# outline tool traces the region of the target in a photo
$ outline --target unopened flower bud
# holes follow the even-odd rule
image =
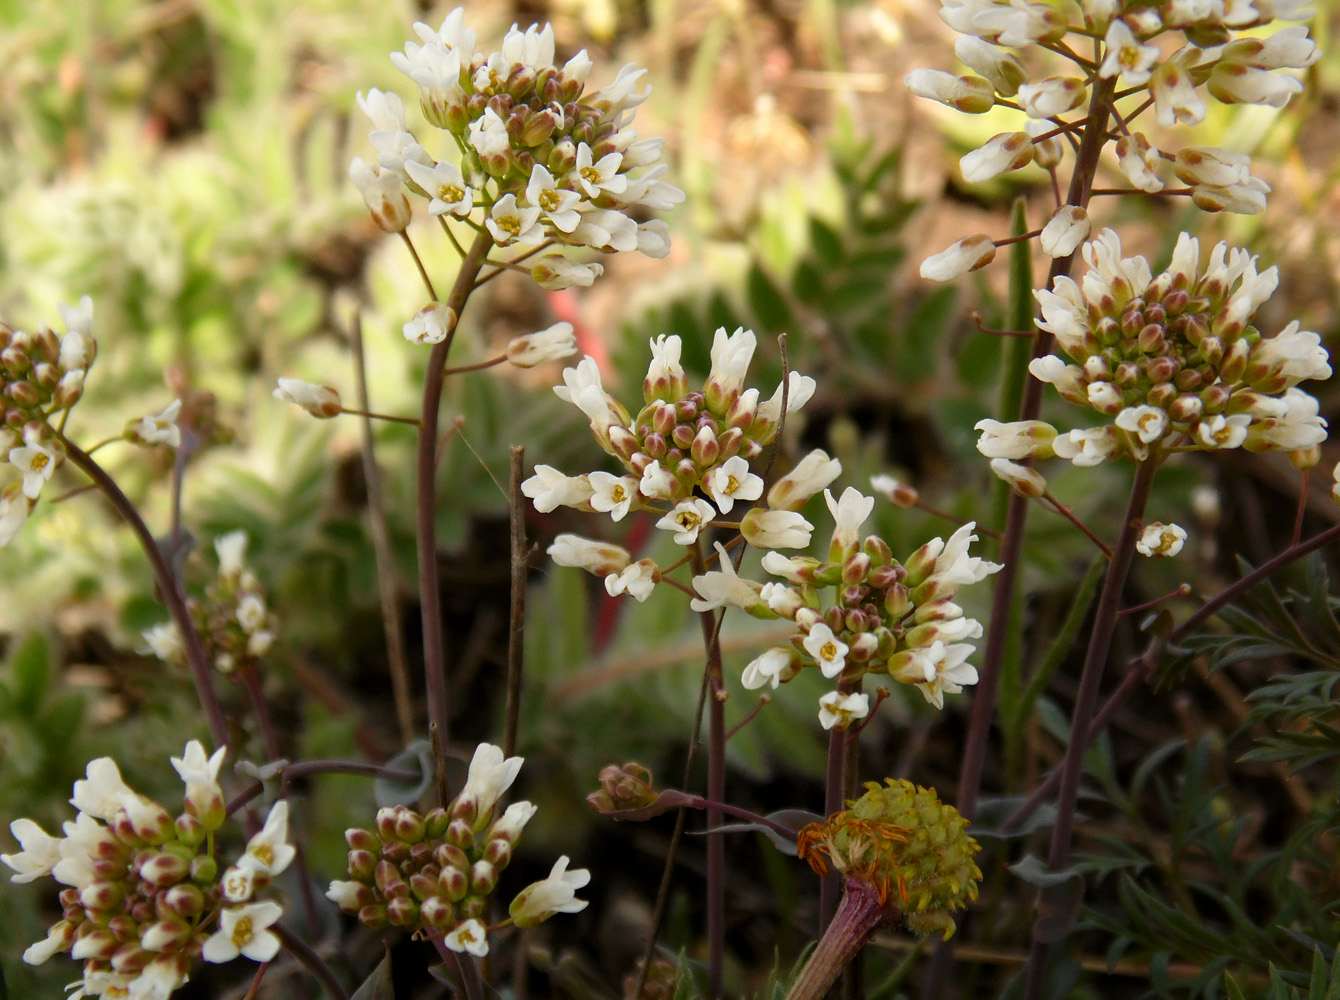
[[[109,961],[122,946],[110,932],[87,922],[80,927],[70,953],[71,957],[77,960],[93,959],[100,961]]]
[[[1062,258],[1074,253],[1078,246],[1088,238],[1091,230],[1091,225],[1087,212],[1083,208],[1067,205],[1058,209],[1044,228],[1040,236],[1040,244],[1047,255],[1053,258]]]
[[[995,104],[995,88],[988,80],[970,76],[957,76],[943,71],[930,69],[916,69],[904,77],[904,84],[915,96],[936,101],[963,112],[975,114],[991,110]]]
[[[140,938],[140,946],[149,952],[163,952],[180,950],[190,939],[193,933],[191,925],[181,920],[159,920],[144,930]]]
[[[481,896],[485,896],[492,892],[497,883],[498,875],[497,869],[488,860],[478,860],[471,868],[469,879],[471,891]]]
[[[529,368],[546,362],[568,358],[578,353],[572,325],[566,322],[560,322],[538,332],[514,338],[509,342],[506,353],[507,359],[514,367]]]
[[[451,902],[459,902],[464,899],[469,889],[469,878],[463,869],[448,865],[440,870],[438,876],[438,885]]]
[[[365,162],[356,156],[349,167],[349,176],[359,190],[377,225],[387,232],[402,232],[407,228],[411,218],[411,209],[400,177],[396,173]]]
[[[975,234],[958,241],[945,250],[931,256],[922,261],[919,272],[924,279],[937,281],[947,281],[985,266],[993,261],[996,254],[996,246],[988,234]]]
[[[301,380],[281,377],[278,381],[278,386],[272,393],[274,399],[300,406],[314,417],[325,419],[334,417],[343,411],[339,394],[333,387],[305,382]]]
[[[1018,169],[1033,161],[1035,151],[1031,136],[1025,130],[997,134],[981,147],[963,156],[959,162],[964,179],[970,183],[981,183],[1004,173]]]
[[[455,910],[451,903],[438,896],[431,896],[423,901],[420,908],[420,918],[428,926],[439,928],[449,927],[455,923]]]
[[[993,459],[990,463],[991,471],[1000,479],[1008,484],[1014,492],[1024,497],[1035,498],[1043,496],[1047,490],[1047,485],[1043,476],[1033,469],[1004,459]]]
[[[361,923],[370,928],[376,930],[385,927],[388,921],[386,907],[374,904],[370,904],[361,908],[358,912],[358,918]]]
[[[202,855],[193,859],[190,863],[189,873],[191,881],[197,884],[211,884],[216,881],[218,872],[218,863],[211,857]]]
[[[419,915],[419,906],[409,895],[403,895],[389,900],[386,906],[386,919],[392,926],[411,927],[417,923]]]
[[[165,888],[183,880],[191,871],[191,864],[172,853],[155,853],[142,863],[139,870],[140,878],[160,888]]]
[[[188,883],[182,883],[172,887],[161,897],[164,906],[171,912],[186,918],[195,916],[203,912],[205,901],[204,893],[196,886]]]

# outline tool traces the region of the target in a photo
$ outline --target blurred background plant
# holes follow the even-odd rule
[[[241,527],[251,537],[247,556],[283,623],[265,677],[293,758],[363,755],[385,760],[398,749],[355,421],[316,422],[269,397],[279,374],[335,385],[354,399],[349,328],[361,310],[373,409],[414,413],[423,364],[399,331],[423,296],[402,249],[372,225],[345,168],[365,137],[352,93],[374,86],[410,93],[387,59],[418,18],[437,24],[449,6],[264,0],[90,0],[77,4],[0,2],[0,168],[0,316],[29,326],[86,292],[96,300],[99,364],[73,428],[96,437],[181,395],[197,441],[184,476],[182,524],[199,539],[184,568],[190,586],[206,582],[213,537]],[[670,217],[676,245],[669,261],[619,260],[591,291],[547,293],[504,274],[468,318],[459,364],[491,357],[508,338],[568,318],[616,392],[639,388],[650,336],[680,334],[688,370],[704,375],[711,330],[749,325],[760,335],[760,385],[781,378],[774,336],[786,332],[789,366],[820,379],[795,441],[839,456],[851,485],[890,471],[938,509],[991,526],[993,487],[970,428],[993,413],[1002,342],[974,326],[1003,327],[1003,267],[955,287],[926,287],[907,266],[966,231],[1002,231],[1016,196],[1043,212],[1046,175],[1019,171],[987,187],[962,185],[954,159],[998,130],[989,115],[968,119],[918,108],[900,84],[906,66],[953,66],[952,39],[932,1],[727,3],[722,0],[541,0],[469,10],[480,37],[499,37],[511,22],[554,21],[560,54],[583,48],[650,68],[645,134],[664,134],[688,204]],[[1084,944],[1057,996],[1234,996],[1331,997],[1336,941],[1336,683],[1340,636],[1325,553],[1186,638],[1160,689],[1139,692],[1091,752],[1081,874],[1092,878]],[[674,602],[618,603],[535,560],[519,750],[530,758],[524,795],[542,806],[525,847],[595,869],[588,912],[526,938],[531,995],[615,996],[639,953],[670,824],[611,825],[581,804],[605,763],[634,759],[666,776],[681,770],[697,696],[702,644]],[[132,784],[155,796],[163,752],[204,731],[188,680],[147,655],[139,630],[163,619],[148,570],[110,510],[87,494],[45,508],[0,556],[0,802],[55,828],[70,784],[91,757],[114,754]],[[498,735],[507,627],[507,447],[563,468],[589,453],[582,419],[551,394],[555,368],[451,380],[443,411],[458,424],[443,452],[440,564],[461,747]],[[1282,288],[1262,313],[1275,328],[1294,317],[1335,345],[1340,301],[1340,120],[1339,13],[1318,4],[1320,60],[1287,113],[1214,105],[1199,140],[1252,154],[1275,191],[1264,215],[1200,217],[1188,206],[1122,201],[1127,245],[1163,260],[1181,227],[1251,246],[1281,268]],[[1221,453],[1168,466],[1152,505],[1161,518],[1195,526],[1187,558],[1148,567],[1127,594],[1132,606],[1188,582],[1204,597],[1287,544],[1299,477],[1280,456]],[[1027,790],[1058,760],[1074,683],[1062,636],[1090,550],[1058,520],[1033,517],[1026,554],[1026,633],[1010,659],[993,792]],[[732,839],[729,989],[766,995],[814,931],[814,878],[753,833]],[[732,801],[761,811],[821,803],[824,746],[804,696],[772,702],[729,743]],[[1021,960],[1033,888],[1003,870],[1037,843],[986,840],[984,901],[961,922],[962,996],[994,996]],[[954,789],[967,699],[934,716],[915,693],[884,708],[866,737],[868,773]],[[404,634],[416,643],[411,430],[382,424],[375,437]],[[0,882],[0,970],[12,996],[58,996],[69,970],[25,967],[17,956],[42,934],[46,890]],[[364,779],[322,777],[303,788],[320,823],[305,827],[312,870],[340,878],[344,828],[360,823],[372,795]],[[172,454],[111,448],[105,461],[160,532],[170,525]],[[1090,524],[1112,524],[1120,508],[1124,473],[1109,468],[1054,471],[1050,488]],[[921,945],[889,936],[872,949],[867,996],[914,995]],[[766,623],[729,621],[722,641],[737,721],[752,708],[737,669],[777,638]],[[693,869],[677,882],[663,942],[680,957],[681,981],[701,951]],[[949,527],[928,511],[879,505],[874,528],[899,552]],[[1309,530],[1340,521],[1320,473],[1307,494]],[[425,226],[415,237],[430,272],[451,268],[452,248]],[[574,524],[562,510],[528,521],[539,549]],[[351,975],[367,971],[378,945],[370,936],[345,953]],[[1116,638],[1121,660],[1146,642],[1133,615]],[[637,553],[650,533],[631,518],[613,539]],[[82,485],[70,470],[48,496]]]

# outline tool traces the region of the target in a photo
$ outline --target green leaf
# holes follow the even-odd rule
[[[780,290],[758,263],[752,263],[748,269],[746,276],[746,296],[749,308],[756,322],[756,328],[772,332],[791,331],[795,326],[793,315],[784,300]]]
[[[389,953],[384,956],[370,975],[358,988],[349,1000],[395,1000],[394,990],[391,973]]]
[[[10,659],[9,670],[13,679],[12,695],[15,709],[21,717],[30,717],[36,713],[43,699],[51,674],[49,643],[41,633],[34,633],[26,638],[19,646]]]
[[[841,236],[836,230],[818,218],[810,218],[810,238],[813,254],[822,265],[832,268],[840,266],[845,255]]]

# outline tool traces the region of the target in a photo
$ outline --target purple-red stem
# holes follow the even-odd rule
[[[437,562],[436,498],[436,451],[439,411],[444,379],[444,370],[460,317],[480,269],[494,241],[487,231],[480,231],[460,265],[454,285],[446,303],[457,319],[444,339],[433,346],[429,356],[424,388],[417,456],[416,534],[424,652],[425,687],[429,721],[444,747],[449,737],[449,720],[444,643]],[[440,755],[435,764],[440,774],[444,768]]]
[[[833,918],[807,962],[788,992],[785,1000],[820,1000],[857,955],[879,927],[896,921],[900,915],[889,904],[880,902],[878,892],[874,887],[857,879],[849,879]]]
[[[1138,464],[1122,526],[1097,604],[1072,716],[1070,736],[1062,766],[1057,805],[1057,819],[1052,832],[1047,866],[1055,873],[1064,869],[1070,861],[1076,809],[1085,753],[1090,740],[1102,677],[1110,649],[1122,593],[1142,527],[1142,521],[1157,465],[1153,459]],[[1026,996],[1030,1000],[1043,996],[1045,971],[1049,946],[1035,937],[1030,950]]]
[[[700,613],[706,656],[708,721],[708,759],[706,823],[709,831],[706,844],[707,868],[706,930],[708,943],[707,997],[712,1000],[722,997],[723,983],[725,918],[724,909],[724,834],[718,831],[724,820],[723,814],[716,804],[725,800],[725,758],[726,742],[721,655],[716,615],[710,610]],[[705,572],[706,566],[700,547],[692,550],[695,577]]]
[[[138,540],[154,575],[160,593],[169,613],[178,629],[200,702],[205,713],[215,747],[227,746],[228,740],[227,720],[214,688],[211,668],[174,573],[137,509],[106,471],[90,456],[62,435],[67,457],[92,480],[130,527]]]

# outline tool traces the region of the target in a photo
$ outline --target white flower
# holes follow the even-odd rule
[[[231,903],[245,903],[252,898],[257,873],[255,869],[245,866],[233,865],[226,870],[220,880],[224,898]]]
[[[1162,159],[1157,149],[1152,147],[1143,133],[1135,132],[1120,138],[1117,143],[1118,166],[1134,187],[1145,192],[1154,193],[1161,191],[1164,187],[1164,182],[1156,174]]]
[[[663,500],[672,498],[678,485],[673,475],[661,466],[659,460],[654,460],[644,468],[638,486],[638,490],[642,495],[651,499]]]
[[[165,444],[173,448],[180,447],[181,434],[176,422],[182,406],[182,399],[175,399],[157,414],[146,415],[128,429],[137,441],[147,444]]]
[[[630,252],[638,249],[638,226],[630,217],[617,210],[589,208],[582,212],[579,224],[566,240],[574,245],[587,246],[597,249],[624,252]]]
[[[958,528],[949,538],[937,556],[933,576],[942,582],[954,585],[966,585],[981,582],[987,576],[999,571],[1002,566],[968,554],[969,545],[979,537],[974,534],[975,522],[970,521]]]
[[[1166,128],[1175,125],[1178,121],[1194,125],[1204,120],[1206,112],[1205,101],[1196,94],[1188,59],[1182,52],[1158,64],[1153,72],[1149,85],[1150,92],[1154,98],[1157,121]]]
[[[36,823],[30,819],[20,818],[10,823],[10,830],[22,849],[18,854],[0,855],[0,860],[17,874],[11,875],[11,882],[24,883],[49,874],[61,857],[60,846],[61,838],[49,835]]]
[[[1106,78],[1119,77],[1126,86],[1139,87],[1147,83],[1151,75],[1151,68],[1161,55],[1158,46],[1141,43],[1124,21],[1117,19],[1111,22],[1105,38],[1107,54],[1099,69],[1099,75]]]
[[[583,142],[578,145],[576,163],[570,177],[575,180],[587,197],[593,200],[601,197],[602,193],[620,194],[625,191],[628,181],[627,176],[617,173],[623,158],[621,153],[615,152],[608,153],[597,161],[593,161],[592,149]]]
[[[407,129],[407,123],[403,101],[398,94],[371,88],[366,98],[361,90],[356,95],[356,101],[359,107],[370,120],[375,130],[384,130],[401,131]]]
[[[1027,114],[1031,119],[1049,119],[1062,115],[1083,103],[1087,95],[1087,87],[1082,79],[1052,76],[1039,81],[1022,83],[1018,89],[1017,99]],[[1031,155],[1024,163],[1032,159]]]
[[[94,818],[109,821],[114,817],[124,797],[137,794],[124,783],[115,761],[109,757],[101,757],[89,762],[86,768],[86,778],[74,782],[72,798],[68,801],[79,811]]]
[[[1253,421],[1247,437],[1246,446],[1251,451],[1277,450],[1296,451],[1317,446],[1326,439],[1326,420],[1319,416],[1318,402],[1314,397],[1296,388],[1289,388],[1281,398],[1276,400],[1280,415]]]
[[[46,447],[33,437],[22,447],[11,448],[7,460],[23,473],[22,489],[24,496],[31,500],[37,499],[44,484],[50,480],[59,461],[58,451]]]
[[[701,612],[730,606],[746,609],[758,603],[761,586],[751,581],[742,579],[736,573],[727,552],[720,543],[715,543],[720,569],[693,578],[693,587],[699,597],[691,600],[690,604],[692,611]]]
[[[1073,401],[1079,401],[1088,397],[1082,381],[1083,371],[1079,366],[1067,364],[1063,359],[1054,355],[1045,355],[1030,361],[1029,372],[1038,380],[1053,385],[1062,396]]]
[[[691,498],[682,501],[675,506],[673,510],[658,521],[655,527],[673,532],[675,544],[690,545],[696,541],[701,530],[711,522],[717,513],[711,505],[700,498]]]
[[[708,382],[716,386],[721,395],[725,396],[741,388],[756,346],[756,337],[752,331],[740,328],[728,335],[724,328],[717,328],[710,353],[711,367]]]
[[[799,513],[791,511],[777,511],[760,508],[755,508],[746,513],[740,525],[740,530],[747,543],[755,548],[774,549],[806,548],[810,543],[813,526]]]
[[[514,241],[530,245],[538,245],[545,240],[544,230],[538,223],[540,209],[535,207],[522,207],[518,205],[515,195],[509,193],[498,199],[493,205],[485,222],[486,226],[499,246],[508,246]]]
[[[430,196],[429,212],[433,215],[453,214],[459,216],[468,216],[473,209],[473,191],[466,183],[460,170],[456,165],[446,162],[440,162],[431,166],[408,160],[404,165],[409,177]]]
[[[1223,104],[1249,103],[1281,108],[1296,94],[1303,90],[1303,82],[1294,76],[1249,66],[1222,61],[1212,70],[1207,83],[1207,90]]]
[[[734,456],[710,471],[704,483],[704,487],[722,513],[730,513],[736,500],[745,501],[757,500],[762,494],[764,484],[762,478],[750,472],[748,462],[740,456]]]
[[[248,540],[246,532],[241,529],[217,537],[214,544],[219,564],[219,572],[221,576],[231,578],[239,576],[244,570],[243,562]]]
[[[1013,492],[1025,497],[1036,498],[1045,495],[1047,488],[1046,479],[1035,470],[1004,459],[992,459],[989,464],[992,473],[1010,486]]]
[[[1312,331],[1300,331],[1300,324],[1294,319],[1273,338],[1263,338],[1252,347],[1249,365],[1253,368],[1259,366],[1283,376],[1292,384],[1298,381],[1312,379],[1328,379],[1332,374],[1327,351],[1321,344],[1319,335]]]
[[[550,361],[566,359],[577,353],[577,347],[572,325],[567,322],[560,322],[537,332],[514,338],[509,342],[506,353],[508,362],[519,368],[530,368]]]
[[[593,358],[585,356],[576,367],[563,370],[564,386],[556,386],[553,391],[561,399],[574,404],[586,414],[594,431],[599,434],[606,433],[615,418],[607,395],[604,391],[598,366]]]
[[[620,572],[606,575],[604,581],[607,593],[612,597],[627,593],[639,602],[645,602],[653,591],[660,571],[652,559],[643,559],[628,566]]]
[[[1091,466],[1098,465],[1116,451],[1120,443],[1113,429],[1109,427],[1086,429],[1075,429],[1064,435],[1058,435],[1052,443],[1054,452],[1057,456],[1069,460],[1076,466]]]
[[[1150,444],[1162,437],[1169,427],[1167,412],[1161,408],[1145,405],[1124,408],[1116,415],[1115,426],[1137,435],[1142,444]]]
[[[267,615],[263,599],[255,594],[247,594],[239,601],[236,612],[237,620],[245,632],[250,633],[254,632],[265,623]]]
[[[337,880],[331,882],[325,896],[346,912],[357,912],[369,891],[362,882]]]
[[[995,135],[981,147],[963,156],[959,162],[964,179],[971,183],[981,183],[1006,172],[1021,168],[1031,162],[1035,154],[1032,138],[1025,130]]]
[[[267,929],[282,917],[282,908],[272,900],[264,902],[224,908],[220,913],[220,929],[203,944],[202,957],[208,962],[220,964],[233,960],[240,955],[260,963],[270,962],[281,948],[279,938]]]
[[[544,166],[537,163],[533,168],[526,192],[526,199],[529,204],[539,208],[546,219],[563,233],[571,233],[579,223],[580,217],[577,207],[582,198],[578,192],[558,188],[554,178]]]
[[[978,677],[976,669],[964,661],[973,651],[972,645],[962,644],[946,645],[938,639],[928,647],[911,650],[904,664],[889,671],[895,679],[919,687],[927,702],[942,710],[944,693],[960,693],[964,687],[977,683]]]
[[[402,178],[397,172],[367,163],[359,157],[354,157],[349,169],[349,177],[359,191],[378,226],[388,232],[403,232],[411,220],[411,209],[403,188]]]
[[[816,662],[824,676],[831,679],[841,673],[845,665],[845,658],[850,646],[838,639],[827,624],[819,623],[812,627],[802,644],[804,648]]]
[[[450,950],[460,953],[467,952],[478,957],[486,956],[489,951],[486,928],[479,920],[473,918],[459,924],[443,938],[443,942]]]
[[[988,234],[974,234],[958,241],[946,249],[923,260],[919,270],[920,276],[928,280],[947,281],[985,266],[993,261],[997,251],[993,240]]]
[[[1040,234],[1040,244],[1044,252],[1052,258],[1068,257],[1090,236],[1091,225],[1087,212],[1082,208],[1066,205],[1057,210]]]
[[[446,339],[447,335],[454,329],[457,317],[450,307],[443,303],[431,302],[419,310],[409,322],[403,325],[402,331],[406,340],[418,344],[436,344]]]
[[[537,257],[531,268],[532,278],[542,287],[549,290],[559,290],[573,286],[588,287],[603,273],[603,265],[596,263],[581,263],[570,261],[561,255],[551,253]]]
[[[801,374],[793,370],[789,372],[786,384],[786,392],[787,414],[793,413],[800,409],[812,398],[817,387],[816,379]],[[780,384],[770,398],[758,405],[755,415],[755,421],[774,425],[780,422],[783,388]]]
[[[1015,55],[972,35],[964,35],[955,40],[955,52],[960,61],[989,81],[997,94],[1008,97],[1015,94],[1020,84],[1028,79],[1027,71]]]
[[[492,107],[486,107],[483,115],[470,123],[468,141],[483,160],[505,155],[510,148],[510,140],[505,123]],[[537,216],[539,210],[535,208]]]
[[[813,573],[818,561],[808,557],[787,557],[776,551],[771,551],[764,554],[761,561],[762,568],[771,575],[783,577],[793,584],[804,585],[813,582]],[[769,585],[765,585],[762,597],[771,604],[771,600],[767,595]]]
[[[73,822],[67,821],[61,826],[65,836],[59,844],[61,858],[52,869],[51,875],[57,882],[81,889],[93,881],[92,859],[114,847],[116,843],[106,828],[89,813],[79,812]]]
[[[1155,522],[1146,526],[1141,537],[1136,543],[1136,548],[1139,553],[1147,557],[1172,557],[1177,555],[1183,548],[1187,535],[1186,531],[1176,524],[1166,524]]]
[[[482,828],[498,799],[513,783],[523,763],[523,757],[504,758],[502,750],[497,746],[485,743],[478,745],[470,765],[466,784],[459,795],[460,799],[471,798],[476,802],[476,825]]]
[[[55,924],[49,929],[47,937],[42,941],[33,944],[25,950],[22,957],[24,962],[31,965],[41,965],[55,955],[70,948],[74,938],[74,927],[69,923],[63,921]]]
[[[821,449],[816,449],[806,455],[788,474],[777,480],[769,490],[767,496],[767,507],[776,510],[799,510],[810,498],[830,485],[842,473],[839,460],[831,458]]]
[[[317,418],[330,418],[342,412],[341,400],[338,392],[333,387],[315,384],[296,379],[280,377],[272,396],[277,400],[298,405]]]
[[[838,499],[834,498],[829,490],[824,489],[824,496],[829,511],[835,522],[831,545],[847,548],[859,543],[859,530],[874,508],[874,498],[865,496],[853,487],[848,487]]]
[[[203,745],[197,740],[191,740],[186,745],[181,758],[171,757],[170,762],[187,788],[188,794],[193,787],[201,786],[218,790],[218,773],[227,752],[227,747],[221,747],[207,757]]]
[[[819,699],[820,706],[819,719],[823,729],[828,730],[833,728],[846,729],[852,722],[866,717],[869,713],[869,697],[862,693],[855,693],[844,696],[839,692],[835,691],[826,694]]]
[[[627,514],[638,497],[638,480],[629,476],[619,477],[603,471],[589,473],[587,478],[592,490],[592,494],[588,501],[593,510],[604,513],[609,513],[612,519],[617,522]]]
[[[621,573],[629,564],[631,555],[624,549],[615,545],[595,541],[571,534],[559,534],[546,552],[557,565],[584,569],[602,577],[614,573]]]
[[[536,926],[556,913],[572,913],[579,912],[587,907],[587,901],[576,899],[575,892],[590,882],[590,872],[585,869],[566,871],[569,859],[562,855],[554,865],[547,879],[529,885],[516,896],[508,908],[515,925],[522,928],[528,928]]]
[[[82,335],[86,337],[90,335],[94,312],[92,298],[85,293],[76,305],[72,306],[65,303],[58,304],[58,311],[69,334]],[[76,365],[67,366],[62,364],[63,370],[69,370],[73,367],[84,367],[86,362],[82,362]],[[62,356],[64,353],[64,343],[62,343]]]
[[[288,802],[281,798],[274,803],[262,829],[249,840],[245,852],[237,862],[238,866],[273,875],[279,874],[291,864],[296,854],[295,848],[287,843],[288,821]]]
[[[742,676],[742,684],[746,689],[755,690],[769,683],[773,689],[778,688],[781,680],[781,674],[791,666],[792,658],[792,650],[786,647],[772,647],[750,662],[744,669]]]
[[[1042,421],[1024,421],[1002,422],[991,419],[983,419],[973,427],[982,433],[977,443],[977,450],[986,457],[1016,460],[1027,458],[1041,458],[1050,456],[1056,435],[1056,429]]]
[[[26,521],[31,511],[32,503],[17,486],[10,486],[0,497],[0,547],[8,546]]]
[[[587,503],[593,492],[587,477],[569,477],[548,465],[537,465],[533,476],[523,482],[521,488],[523,495],[532,499],[537,512],[548,513],[560,506],[579,507]]]

